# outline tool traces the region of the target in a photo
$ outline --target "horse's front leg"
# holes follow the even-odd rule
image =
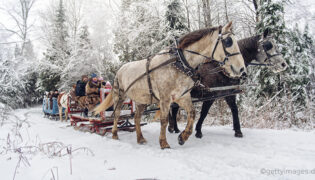
[[[198,138],[202,138],[203,134],[202,136],[202,130],[201,132],[202,125],[212,105],[215,100],[210,100],[208,101],[204,101],[202,105],[202,109],[200,113],[200,117],[197,123],[195,128],[196,132],[195,136]]]
[[[195,110],[193,105],[192,102],[191,98],[190,93],[187,93],[186,95],[176,102],[183,108],[184,108],[187,113],[188,118],[186,127],[184,131],[179,135],[178,140],[179,144],[182,145],[187,141],[189,137],[192,133],[194,120],[195,118]]]
[[[236,102],[236,96],[234,95],[235,96],[230,96],[225,98],[225,99],[231,110],[233,118],[233,128],[235,132],[235,137],[241,137],[239,138],[243,137],[243,133],[242,135],[239,119],[238,112],[238,108]]]
[[[170,147],[166,139],[166,127],[167,129],[168,120],[167,118],[169,113],[170,105],[169,99],[168,101],[167,98],[162,99],[161,97],[160,104],[160,108],[161,114],[160,116],[161,128],[159,140],[161,149],[170,148]]]
[[[135,116],[134,120],[135,118],[135,122],[137,137],[137,143],[140,144],[146,144],[147,141],[145,139],[142,134],[141,129],[140,120],[141,122],[141,116],[145,109],[146,105],[141,104],[137,104],[136,107],[136,112]]]

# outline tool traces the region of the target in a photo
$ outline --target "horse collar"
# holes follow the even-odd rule
[[[178,70],[183,73],[192,78],[193,81],[196,82],[199,80],[199,75],[197,74],[195,69],[190,66],[183,53],[183,50],[178,48],[175,48],[174,49],[175,51],[177,56],[176,61],[171,65],[173,66]],[[178,45],[178,41],[179,40],[175,39],[175,46],[177,47]]]

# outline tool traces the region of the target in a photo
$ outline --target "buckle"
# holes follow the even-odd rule
[[[189,72],[188,70],[187,75],[191,77],[193,76],[193,73],[190,71]]]

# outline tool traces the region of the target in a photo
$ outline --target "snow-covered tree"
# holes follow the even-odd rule
[[[145,58],[161,50],[162,40],[161,33],[162,35],[160,24],[161,26],[161,21],[160,17],[156,14],[156,10],[154,6],[146,0],[131,1],[127,0],[122,2],[121,11],[117,21],[118,23],[116,30],[114,31],[115,37],[114,51],[122,62],[128,62]]]
[[[68,32],[66,24],[66,18],[64,6],[62,0],[60,0],[59,5],[56,10],[54,19],[52,19],[52,23],[51,27],[52,31],[50,37],[51,39],[48,48],[44,54],[44,63],[41,64],[40,83],[41,89],[45,91],[50,91],[58,88],[58,84],[60,81],[61,74],[61,70],[66,66],[68,59],[70,55],[70,50],[68,46]]]
[[[188,27],[187,26],[187,21],[183,12],[184,12],[183,8],[182,7],[182,3],[178,0],[173,0],[168,4],[167,5],[167,9],[165,15],[166,20],[165,24],[166,24],[163,34],[165,34],[165,37],[163,38],[167,46],[168,46],[174,43],[175,38],[178,38],[189,31]]]

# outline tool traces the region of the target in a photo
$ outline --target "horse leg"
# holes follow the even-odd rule
[[[195,128],[196,132],[195,137],[200,138],[202,138],[202,132],[201,130],[203,122],[207,115],[212,105],[215,100],[212,100],[208,101],[204,101],[202,105],[202,109],[200,115],[200,117],[197,123]]]
[[[136,107],[136,113],[134,118],[135,122],[137,137],[137,143],[140,144],[146,144],[147,141],[145,139],[142,134],[141,129],[140,120],[141,122],[141,116],[145,109],[146,105],[141,104],[137,104]]]
[[[68,108],[66,106],[65,111],[65,120],[67,123],[68,117]]]
[[[112,139],[118,139],[118,133],[117,135],[118,130],[117,125],[118,127],[118,121],[120,117],[121,110],[124,100],[123,95],[122,97],[122,92],[118,92],[121,90],[117,89],[113,89],[113,93],[114,107],[114,122],[112,132]]]
[[[235,96],[231,96],[225,97],[225,99],[231,110],[233,118],[233,128],[235,132],[235,137],[239,137],[239,138],[243,137],[243,135],[241,131],[239,119],[238,114],[238,108],[236,102],[236,96],[234,95]]]
[[[168,116],[170,106],[170,102],[166,100],[165,102],[165,99],[167,98],[162,99],[161,97],[160,104],[160,109],[161,113],[160,118],[161,127],[159,140],[161,149],[170,148],[170,147],[167,141],[166,136],[166,129],[168,122],[167,116]]]
[[[62,106],[58,106],[59,113],[60,121],[62,122],[63,121],[62,112]]]
[[[178,106],[173,109],[172,110],[172,119],[174,123],[174,129],[175,133],[179,133],[181,131],[178,129],[177,120],[177,114],[179,110],[179,106]]]
[[[192,133],[193,129],[193,125],[195,117],[195,110],[193,105],[192,102],[191,98],[190,93],[187,93],[185,97],[182,98],[178,101],[177,102],[179,105],[180,106],[184,108],[187,113],[187,124],[185,129],[178,137],[178,141],[180,145],[182,145],[187,141],[189,137]]]
[[[179,110],[179,106],[172,106],[171,104],[171,109],[172,113],[170,114],[169,112],[169,118],[168,116],[169,122],[168,130],[171,134],[172,133],[175,131],[175,133],[179,133],[181,131],[178,128],[176,119],[178,110]]]

